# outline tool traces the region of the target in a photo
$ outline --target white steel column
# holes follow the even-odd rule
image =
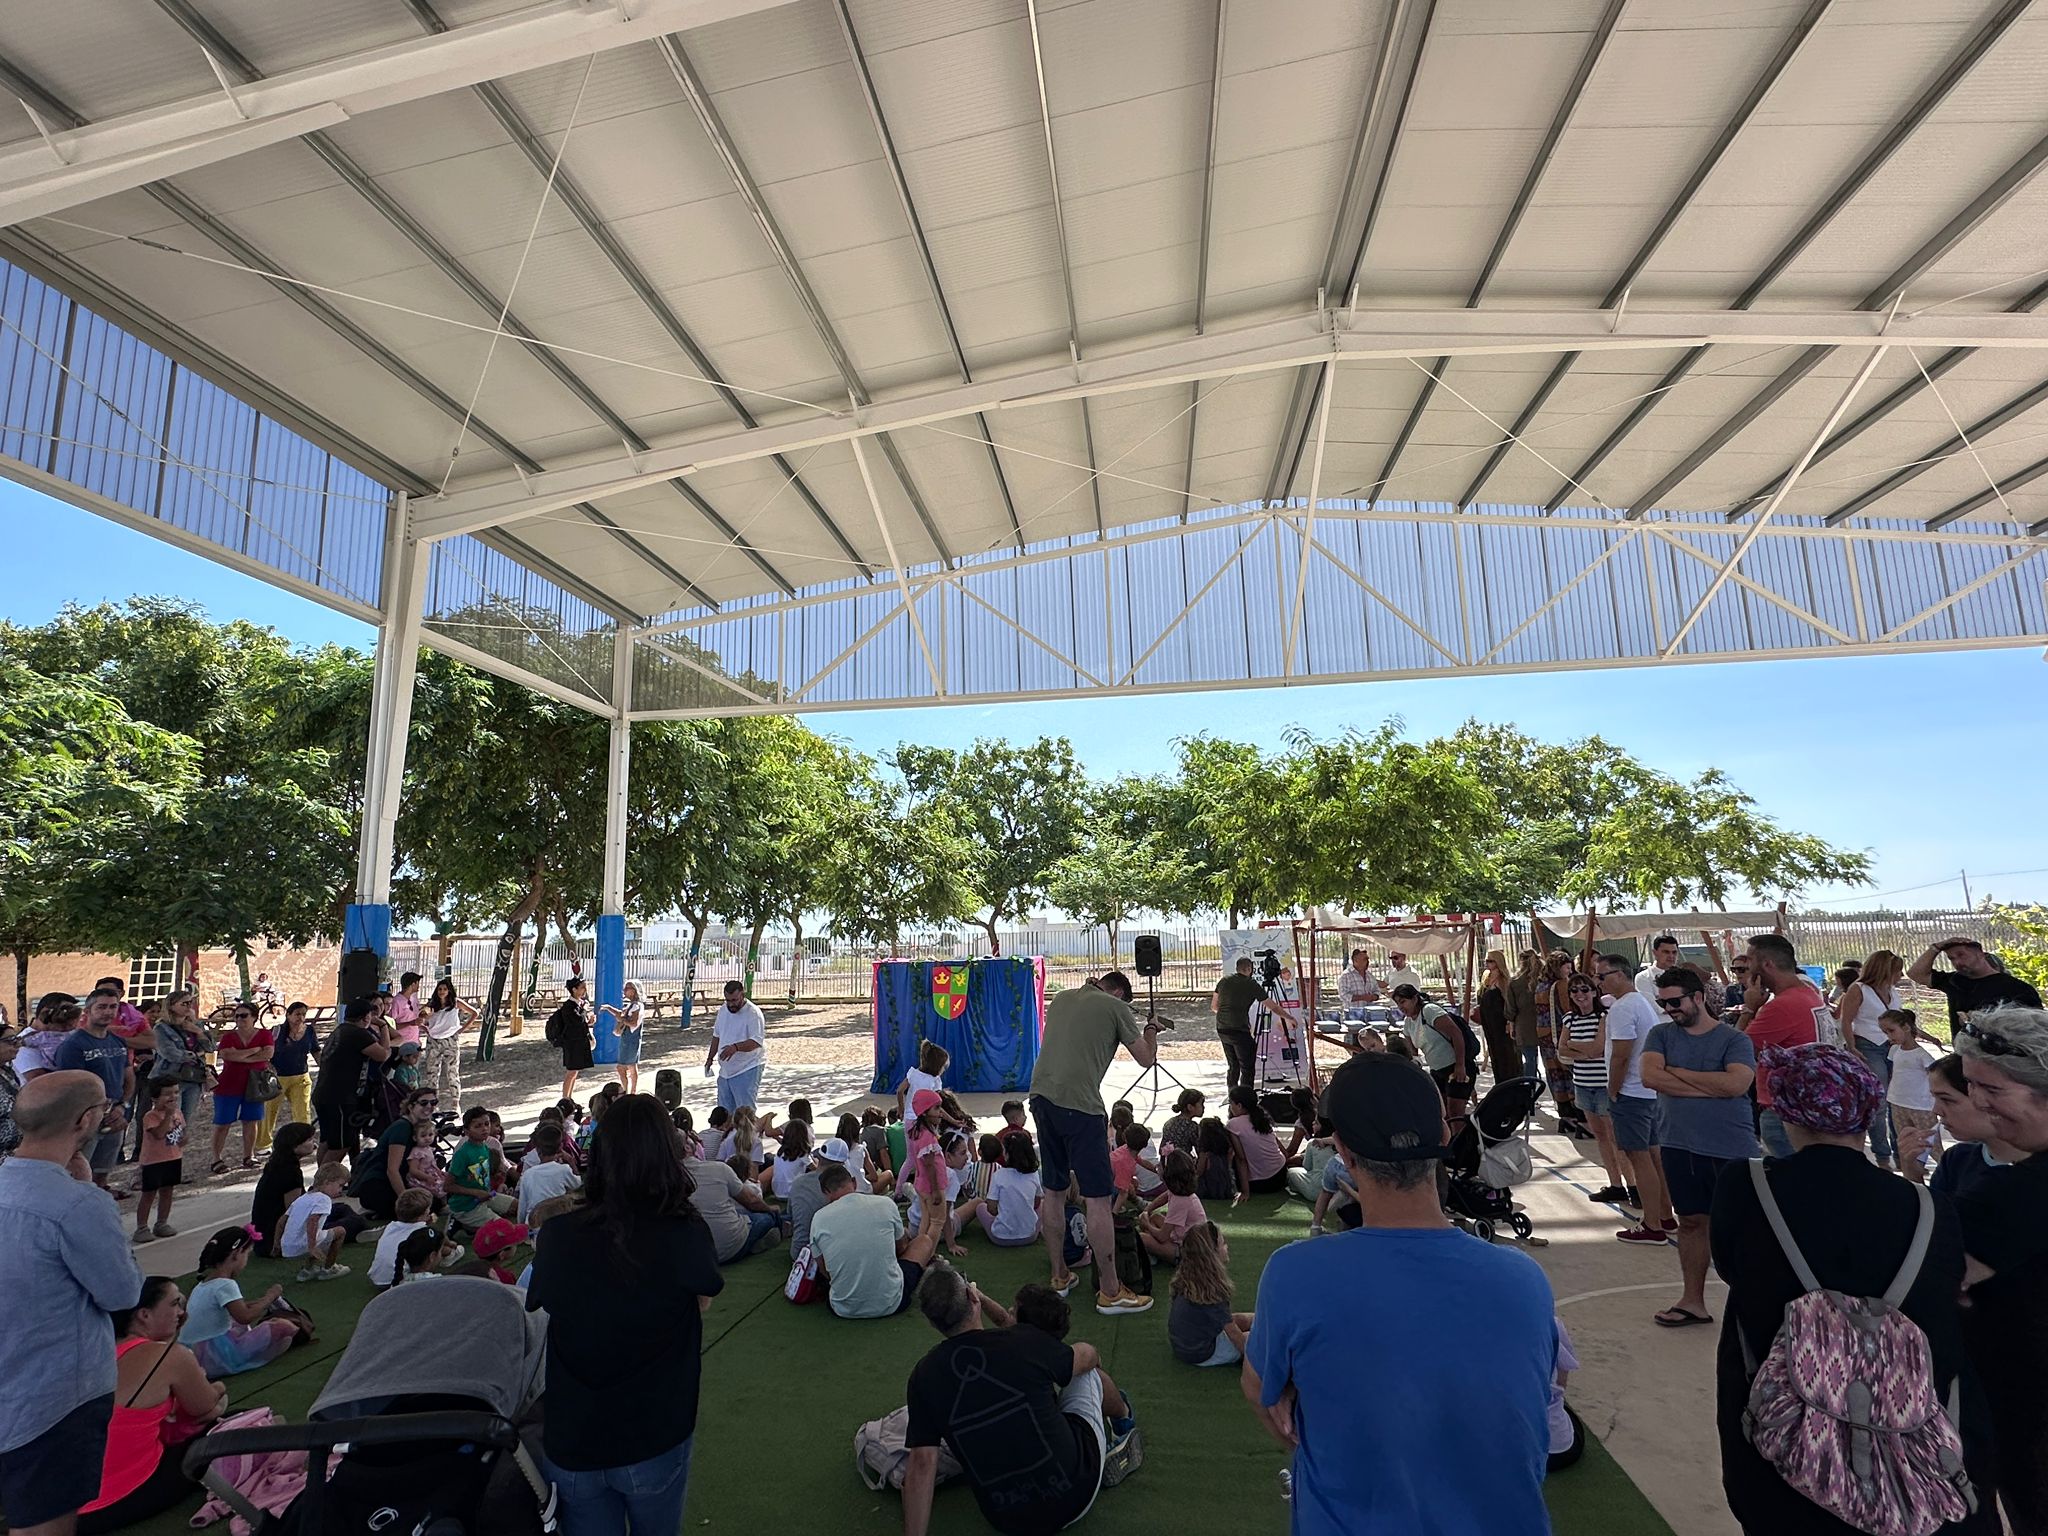
[[[395,823],[400,803],[426,585],[426,572],[431,546],[410,536],[409,497],[400,491],[395,498],[386,548],[380,624],[375,661],[356,887],[358,905],[388,907],[395,856]]]
[[[616,633],[613,667],[612,705],[607,770],[602,897],[602,913],[624,915],[625,865],[630,759],[631,674],[635,653],[634,632],[622,625]]]

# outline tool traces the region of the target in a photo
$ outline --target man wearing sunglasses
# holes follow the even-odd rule
[[[1947,1000],[1952,1032],[1976,1011],[2010,1003],[2037,1009],[2043,1006],[2036,988],[2003,970],[1975,939],[1958,935],[1931,944],[1907,969],[1908,979],[1943,993]],[[1937,971],[1933,968],[1936,957],[1947,956],[1951,970]]]
[[[1658,976],[1657,1006],[1664,1019],[1652,1029],[1642,1047],[1642,1081],[1659,1095],[1661,1134],[1659,1154],[1676,1220],[1683,1292],[1676,1303],[1653,1316],[1658,1325],[1673,1328],[1713,1322],[1705,1304],[1704,1288],[1710,1261],[1709,1218],[1716,1184],[1724,1167],[1760,1154],[1746,1097],[1755,1075],[1756,1053],[1750,1038],[1717,1017],[1698,972],[1676,966]]]

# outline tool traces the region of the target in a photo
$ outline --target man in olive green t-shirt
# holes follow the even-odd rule
[[[1060,992],[1047,1005],[1040,1049],[1031,1085],[1029,1105],[1037,1131],[1041,1184],[1048,1198],[1041,1201],[1041,1231],[1051,1258],[1053,1287],[1065,1296],[1075,1282],[1064,1261],[1066,1193],[1070,1183],[1077,1184],[1086,1206],[1086,1222],[1098,1279],[1097,1312],[1111,1317],[1149,1310],[1153,1299],[1123,1290],[1115,1275],[1112,1206],[1114,1183],[1109,1160],[1107,1116],[1100,1093],[1101,1081],[1122,1044],[1141,1067],[1153,1066],[1157,1052],[1157,1023],[1149,1020],[1141,1027],[1131,1006],[1132,988],[1122,973],[1113,971],[1081,987]]]

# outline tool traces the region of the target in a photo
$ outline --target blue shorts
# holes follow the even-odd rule
[[[1243,1358],[1239,1349],[1226,1332],[1219,1330],[1210,1357],[1198,1363],[1203,1367],[1227,1366],[1237,1363]]]
[[[1605,1085],[1589,1085],[1574,1081],[1572,1085],[1574,1097],[1584,1114],[1607,1116],[1612,1113],[1612,1098]]]
[[[1062,1194],[1072,1182],[1084,1198],[1107,1198],[1115,1192],[1107,1136],[1107,1117],[1060,1106],[1037,1094],[1029,1099],[1030,1112],[1037,1128],[1041,1186],[1050,1194]]]
[[[83,1403],[26,1444],[0,1454],[0,1505],[4,1505],[11,1529],[29,1528],[75,1512],[98,1497],[114,1398],[111,1392]]]
[[[264,1119],[265,1107],[264,1102],[242,1097],[231,1097],[217,1094],[213,1095],[213,1124],[218,1127],[231,1126],[239,1122],[260,1122]]]
[[[1612,1098],[1609,1110],[1613,1123],[1617,1147],[1624,1152],[1644,1152],[1656,1147],[1659,1134],[1659,1105],[1656,1099],[1623,1095]]]

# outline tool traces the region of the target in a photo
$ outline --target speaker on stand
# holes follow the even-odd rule
[[[1133,961],[1136,972],[1147,980],[1148,994],[1148,1016],[1156,1017],[1156,981],[1163,973],[1163,956],[1160,938],[1155,934],[1140,934],[1134,937]],[[1139,1088],[1149,1083],[1151,1103],[1147,1118],[1156,1113],[1158,1095],[1162,1090],[1162,1079],[1183,1090],[1185,1086],[1174,1074],[1156,1060],[1151,1066],[1143,1070],[1120,1097],[1130,1100]]]

